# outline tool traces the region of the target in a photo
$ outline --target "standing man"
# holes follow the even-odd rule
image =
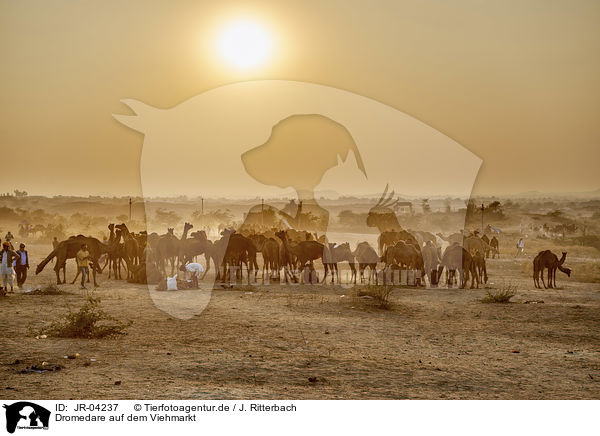
[[[5,295],[8,290],[8,286],[10,285],[10,292],[13,292],[13,263],[16,259],[18,255],[10,249],[10,242],[6,241],[2,243],[2,251],[0,251],[0,274],[2,278],[3,284],[3,290],[2,295]]]
[[[76,259],[78,267],[81,273],[81,285],[80,289],[85,289],[85,281],[89,273],[89,261],[90,255],[88,249],[87,244],[82,244],[80,249],[76,255]]]
[[[17,255],[15,269],[18,287],[21,288],[25,282],[27,278],[27,271],[29,268],[29,262],[28,253],[25,249],[25,244],[21,243],[17,252],[16,251]]]

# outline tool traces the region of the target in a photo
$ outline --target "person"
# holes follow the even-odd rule
[[[17,256],[16,260],[15,269],[17,281],[17,285],[20,289],[25,282],[27,278],[27,271],[29,268],[29,260],[28,253],[25,249],[25,244],[21,243],[17,252]]]
[[[81,289],[85,289],[85,281],[89,273],[89,265],[90,255],[87,244],[82,244],[80,250],[77,252],[76,257],[78,268],[81,273]]]
[[[520,237],[517,243],[517,252],[515,255],[515,257],[519,256],[520,254],[524,254],[524,239]]]
[[[2,244],[2,250],[0,253],[0,275],[2,276],[3,286],[3,290],[2,294],[5,295],[8,290],[8,286],[10,285],[10,291],[13,292],[13,263],[16,259],[18,255],[13,250],[12,252],[10,242],[4,241]]]
[[[192,262],[185,265],[181,265],[180,271],[187,273],[185,274],[190,273],[190,277],[192,288],[196,289],[199,287],[198,280],[199,274],[203,272],[204,270],[201,264]]]
[[[12,243],[12,239],[13,241],[14,237],[10,231],[9,230],[5,236],[5,241],[9,243],[10,249],[13,250],[14,248]]]

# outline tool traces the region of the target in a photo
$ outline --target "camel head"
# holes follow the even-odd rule
[[[568,252],[562,252],[562,255],[559,261],[559,265],[562,265],[566,259],[567,253]]]
[[[114,231],[115,225],[114,223],[110,223],[108,226],[108,229],[112,232]]]
[[[191,237],[194,238],[202,240],[207,240],[207,236],[205,231],[203,230],[199,230],[201,231],[196,231],[192,233],[191,232]]]
[[[277,237],[284,242],[288,240],[287,232],[284,230],[280,230],[276,232],[275,233],[276,237]]]
[[[129,234],[129,231],[125,223],[122,223],[117,225],[116,224],[115,228],[119,229],[123,235],[125,235]]]
[[[398,227],[398,223],[396,215],[392,208],[399,200],[393,200],[394,191],[392,191],[387,195],[389,185],[386,185],[385,189],[379,200],[369,211],[366,222],[368,227],[377,227],[382,231],[389,227]]]

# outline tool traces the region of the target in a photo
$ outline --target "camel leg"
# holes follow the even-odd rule
[[[323,263],[324,269],[324,276],[321,283],[325,283],[328,273],[329,268],[327,263]]]
[[[201,280],[203,280],[207,273],[210,268],[210,258],[208,254],[206,252],[205,254],[206,268],[203,275],[202,274]]]
[[[107,256],[104,266],[101,268],[101,272],[103,272],[107,265],[109,264],[110,260],[109,256]]]
[[[546,288],[547,290],[547,288],[544,278],[544,272],[543,274],[544,269],[542,267],[540,272],[541,276],[541,280],[545,290]]]
[[[61,267],[59,267],[58,261],[57,261],[54,269],[56,274],[57,284],[61,284],[60,275],[60,271]]]
[[[77,272],[75,277],[74,280],[70,283],[73,284],[74,284],[79,276],[80,274],[80,270],[81,269],[77,268]]]
[[[95,287],[97,287],[99,286],[97,282],[97,272],[95,266],[93,269],[92,267],[93,278],[93,282]],[[88,275],[88,282],[89,280],[89,273]]]

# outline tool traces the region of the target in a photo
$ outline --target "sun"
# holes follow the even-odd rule
[[[262,65],[268,60],[272,53],[273,47],[273,41],[271,36],[267,30],[257,22],[245,20],[239,20],[230,23],[223,28],[220,33],[217,40],[217,49],[221,58],[231,66],[237,69],[246,70],[258,67]]]

